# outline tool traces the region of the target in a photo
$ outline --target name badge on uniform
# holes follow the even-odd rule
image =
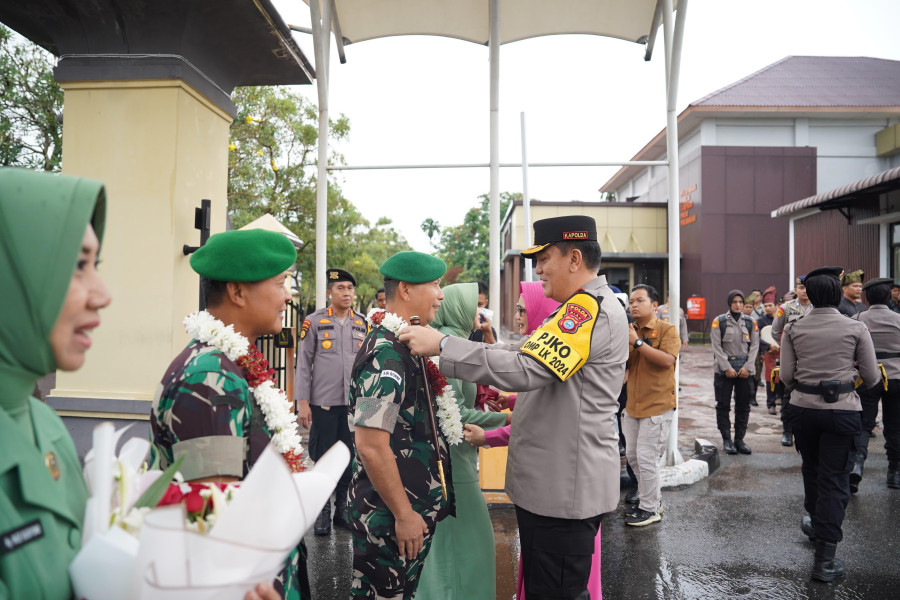
[[[44,533],[40,520],[36,519],[17,528],[0,534],[0,556],[7,554],[17,549],[43,537]]]
[[[561,381],[565,381],[577,372],[583,365],[589,355],[593,328],[596,321],[594,315],[598,314],[601,299],[582,291],[575,294],[568,301],[564,302],[554,315],[541,327],[537,329],[521,348],[521,352],[539,362]]]

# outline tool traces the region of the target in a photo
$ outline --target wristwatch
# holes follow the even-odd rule
[[[638,350],[643,344],[644,346],[644,342],[642,339],[638,339],[634,342],[633,346],[635,350]]]
[[[439,345],[439,352],[443,352],[442,351],[450,335],[446,335],[440,340]]]

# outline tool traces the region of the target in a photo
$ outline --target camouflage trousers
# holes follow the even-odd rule
[[[307,549],[305,543],[302,539],[299,545],[290,555],[286,561],[285,566],[272,583],[277,593],[285,600],[310,600],[311,596],[307,568]]]
[[[416,558],[409,560],[399,555],[398,545],[392,536],[384,538],[354,528],[352,532],[353,558],[353,578],[350,594],[350,599],[383,600],[410,600],[414,598],[423,566],[430,549],[433,537],[431,532],[425,536],[422,549]]]

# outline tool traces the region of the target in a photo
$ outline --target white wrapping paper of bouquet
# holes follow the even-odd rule
[[[160,507],[149,512],[144,518],[139,540],[117,527],[97,527],[69,568],[76,596],[87,600],[138,599],[238,599],[259,582],[271,582],[314,521],[336,486],[350,459],[350,450],[339,441],[311,469],[301,473],[291,473],[285,461],[270,444],[262,454],[208,534],[189,531],[183,505]],[[108,501],[89,502],[89,521],[100,521],[98,507],[109,507]],[[116,445],[101,439],[101,446],[109,450]]]

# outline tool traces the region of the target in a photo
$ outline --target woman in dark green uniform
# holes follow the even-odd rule
[[[101,182],[8,168],[0,170],[0,286],[3,310],[0,314],[0,598],[69,599],[72,595],[67,568],[80,547],[82,522],[88,493],[72,440],[58,416],[42,402],[30,396],[38,378],[59,369],[72,371],[81,367],[91,342],[91,332],[99,323],[99,311],[111,301],[108,291],[98,275],[96,267],[105,214],[105,194]]]

